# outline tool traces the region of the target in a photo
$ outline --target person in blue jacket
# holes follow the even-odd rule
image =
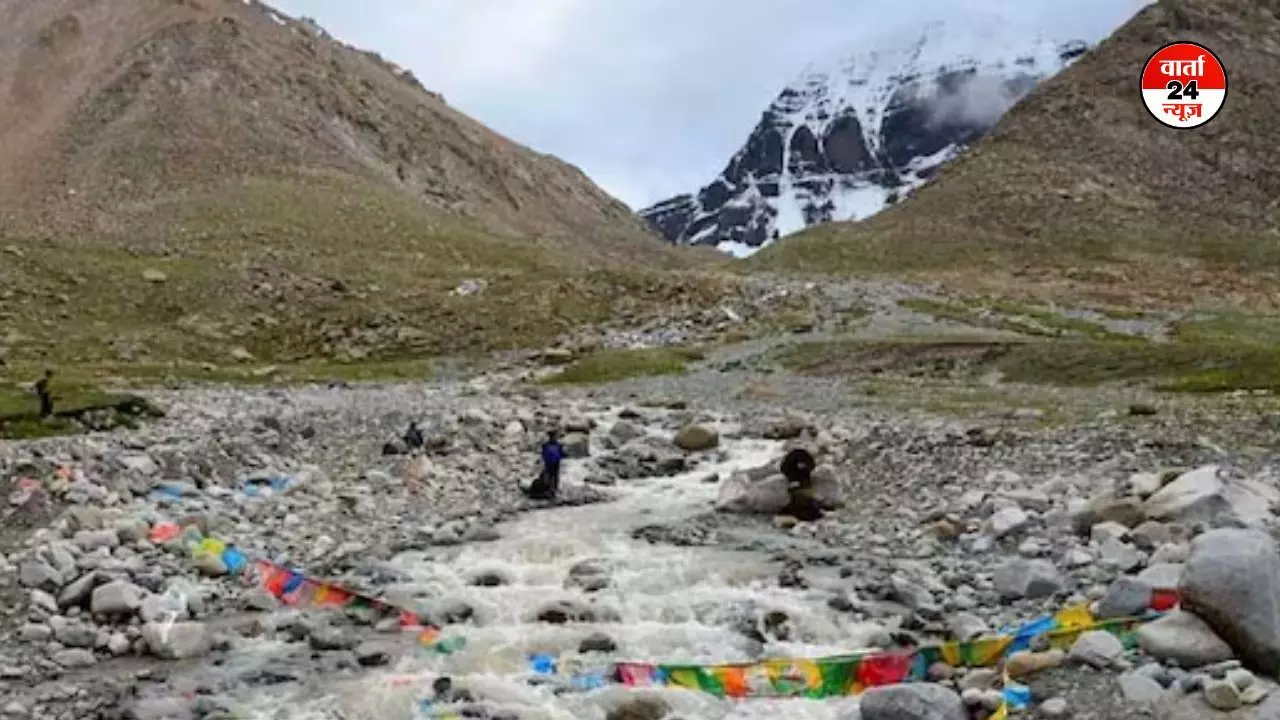
[[[558,494],[560,475],[561,463],[565,453],[564,449],[560,442],[560,434],[558,430],[553,430],[548,433],[548,440],[542,444],[541,455],[543,463],[543,471],[548,483],[550,498],[554,499]]]
[[[540,500],[554,500],[558,493],[561,464],[564,454],[564,449],[559,440],[559,431],[553,430],[548,433],[548,437],[541,447],[542,470],[538,478],[531,484],[526,493],[530,498]]]

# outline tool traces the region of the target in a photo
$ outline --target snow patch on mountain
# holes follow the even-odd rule
[[[866,219],[926,183],[939,168],[988,131],[1002,115],[1039,82],[1063,69],[1088,49],[1083,41],[1057,41],[994,16],[973,15],[888,33],[875,46],[811,65],[773,101],[742,148],[713,182],[694,195],[681,195],[640,212],[669,240],[678,244],[710,245],[741,258],[776,240],[820,222]]]

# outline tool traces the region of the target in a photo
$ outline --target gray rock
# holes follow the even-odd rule
[[[144,623],[155,623],[186,619],[188,613],[186,603],[163,595],[148,595],[142,601],[137,613]]]
[[[1218,711],[1229,711],[1237,709],[1243,706],[1244,702],[1240,692],[1232,683],[1225,679],[1210,679],[1204,683],[1203,691],[1206,703]]]
[[[30,590],[30,598],[32,607],[53,614],[59,612],[59,607],[55,598],[50,594],[42,590],[36,589]]]
[[[704,451],[713,449],[719,445],[720,439],[719,433],[715,428],[703,425],[692,424],[682,427],[676,434],[673,441],[678,448],[691,452]]]
[[[1182,578],[1182,607],[1204,619],[1213,630],[1233,648],[1246,665],[1272,678],[1280,672],[1280,604],[1275,599],[1280,596],[1280,551],[1271,537],[1262,531],[1229,529],[1212,531],[1197,538],[1193,544],[1191,556]]]
[[[1127,496],[1119,496],[1109,493],[1094,497],[1073,511],[1072,522],[1074,530],[1081,535],[1087,535],[1098,522],[1113,521],[1129,528],[1135,527],[1142,523],[1146,518],[1142,501],[1135,497]]]
[[[109,639],[107,645],[108,652],[115,656],[121,656],[129,652],[131,647],[131,643],[129,639],[125,634],[117,632],[112,634]]]
[[[124,581],[115,581],[97,587],[92,591],[90,603],[92,613],[103,615],[120,615],[133,613],[140,607],[146,594],[143,589],[131,583]]]
[[[718,511],[739,514],[751,514],[774,515],[785,509],[790,500],[786,478],[780,474],[768,473],[761,479],[753,479],[750,473],[736,472],[720,484],[716,506]],[[820,466],[813,474],[813,489],[815,499],[825,507],[840,507],[843,503],[841,487],[833,472],[818,472],[824,469]]]
[[[336,627],[323,626],[312,629],[309,635],[309,644],[313,649],[321,651],[342,651],[354,648],[358,642],[355,637]]]
[[[86,551],[91,551],[101,548],[114,548],[119,546],[120,540],[118,533],[114,530],[86,530],[75,533],[72,541],[79,547]]]
[[[1069,659],[1075,662],[1088,665],[1097,669],[1107,669],[1118,667],[1123,661],[1125,650],[1123,643],[1111,632],[1096,630],[1083,633],[1072,646],[1068,654]]]
[[[1155,589],[1174,589],[1178,587],[1185,568],[1185,564],[1161,563],[1152,565],[1138,574],[1137,580]]]
[[[969,715],[959,695],[944,686],[926,683],[916,683],[876,687],[869,690],[862,696],[861,705],[862,720],[968,720]]]
[[[965,642],[988,635],[992,633],[990,626],[981,618],[971,613],[961,612],[951,616],[948,620],[948,629],[954,639]]]
[[[640,697],[629,697],[617,706],[609,710],[606,715],[606,720],[664,720],[672,711],[670,705],[660,697],[654,696],[642,696]]]
[[[212,639],[207,627],[201,622],[176,622],[174,623],[149,623],[143,626],[142,637],[149,651],[157,657],[173,660],[187,659],[201,656],[208,653],[212,647]]]
[[[1037,710],[1040,716],[1047,718],[1061,718],[1066,717],[1069,709],[1067,701],[1064,698],[1059,697],[1049,699],[1040,704]]]
[[[62,609],[78,606],[83,606],[89,598],[92,591],[97,586],[98,576],[96,572],[90,572],[64,587],[57,600],[58,607]]]
[[[38,560],[28,560],[19,565],[19,581],[22,586],[28,588],[36,588],[51,593],[57,593],[63,581],[62,575],[49,564]]]
[[[1157,473],[1136,473],[1127,480],[1127,487],[1128,493],[1144,499],[1149,497],[1159,491],[1165,485],[1165,479],[1164,475]]]
[[[1145,559],[1144,555],[1134,547],[1111,537],[1103,543],[1099,550],[1101,561],[1124,572],[1130,571],[1140,566]]]
[[[19,636],[24,642],[35,643],[44,642],[50,640],[53,635],[53,631],[48,625],[42,624],[31,623],[23,626],[19,632]]]
[[[1168,521],[1199,522],[1211,522],[1230,509],[1225,494],[1225,488],[1218,476],[1219,470],[1218,466],[1206,466],[1181,475],[1147,499],[1144,505],[1144,513],[1148,519]]]
[[[64,668],[71,669],[78,669],[90,667],[96,664],[97,660],[93,653],[89,650],[78,648],[73,648],[56,652],[52,657],[53,662]]]
[[[1141,549],[1147,552],[1151,552],[1163,545],[1175,541],[1174,525],[1155,521],[1146,521],[1131,531],[1129,535],[1132,542]]]
[[[1126,700],[1131,703],[1146,708],[1151,708],[1159,701],[1166,691],[1159,683],[1141,671],[1133,671],[1122,674],[1118,679],[1119,686]]]
[[[1255,685],[1257,678],[1250,672],[1242,668],[1237,668],[1228,671],[1225,679],[1242,692]]]
[[[73,532],[99,530],[103,528],[103,517],[101,509],[87,506],[73,506],[67,510],[66,517],[69,529]]]
[[[245,595],[242,600],[243,605],[246,609],[263,612],[268,612],[277,608],[279,604],[278,599],[268,591],[262,588],[254,588]]]
[[[390,655],[385,648],[375,643],[364,643],[355,648],[355,653],[358,664],[363,667],[377,667],[384,666],[390,663]]]
[[[1124,541],[1129,536],[1130,532],[1129,528],[1119,523],[1112,521],[1105,521],[1092,526],[1090,533],[1090,539],[1100,545],[1112,540]]]
[[[1140,628],[1138,632],[1139,643],[1144,652],[1163,662],[1172,662],[1183,668],[1192,669],[1229,660],[1234,656],[1232,648],[1211,629],[1202,619],[1191,613],[1178,610],[1173,610],[1165,616]]]
[[[1017,558],[1006,561],[997,567],[993,575],[993,581],[996,590],[1003,599],[1039,598],[1050,597],[1063,589],[1063,580],[1053,564],[1044,560],[1030,560]]]
[[[1018,531],[1026,526],[1030,518],[1020,507],[1009,507],[998,511],[991,516],[988,521],[988,526],[992,535],[997,538],[1001,538]]]
[[[1184,564],[1190,558],[1190,544],[1186,542],[1178,542],[1174,543],[1167,543],[1157,548],[1150,559],[1151,565],[1162,564]]]
[[[646,433],[640,426],[626,420],[619,420],[609,429],[608,436],[620,444],[624,444],[638,438],[643,437]]]
[[[614,653],[617,649],[617,644],[612,638],[605,634],[597,632],[589,635],[580,642],[578,649],[579,653]]]
[[[1148,584],[1129,577],[1121,577],[1109,587],[1107,593],[1098,604],[1094,611],[1095,618],[1106,619],[1135,616],[1141,614],[1149,607],[1152,596],[1152,588]]]
[[[120,456],[117,460],[122,467],[131,472],[146,476],[154,475],[159,472],[159,466],[150,456],[143,454],[128,455]]]
[[[1208,704],[1202,694],[1189,694],[1171,693],[1165,695],[1157,705],[1152,716],[1156,720],[1275,720],[1280,717],[1280,695],[1271,694],[1260,705],[1242,708],[1229,713],[1218,712]]]
[[[61,617],[55,617],[50,620],[49,625],[52,629],[54,638],[63,645],[74,648],[93,648],[96,642],[97,630],[82,623]]]
[[[571,433],[562,438],[562,445],[564,449],[566,458],[585,458],[590,456],[590,447],[589,436],[584,433]]]

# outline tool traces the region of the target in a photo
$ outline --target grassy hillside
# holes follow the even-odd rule
[[[761,252],[747,264],[750,269],[915,275],[980,290],[1098,301],[1116,305],[1175,304],[1214,297],[1264,310],[1277,310],[1280,264],[1280,146],[1273,141],[1280,130],[1280,48],[1280,11],[1274,3],[1249,0],[1159,0],[1063,73],[1040,86],[1001,121],[992,133],[912,197],[868,221],[818,226]],[[1201,42],[1221,55],[1232,85],[1221,116],[1193,132],[1161,127],[1143,108],[1136,80],[1149,54],[1174,39]]]
[[[0,374],[22,374],[42,364],[237,364],[381,360],[532,345],[549,341],[565,329],[609,317],[622,305],[657,311],[677,298],[696,298],[715,283],[670,272],[708,265],[706,254],[677,251],[661,242],[625,207],[564,162],[519,145],[457,112],[402,69],[255,2],[0,0],[0,239]]]

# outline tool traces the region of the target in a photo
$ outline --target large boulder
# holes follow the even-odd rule
[[[790,498],[787,479],[782,475],[772,473],[759,478],[760,473],[753,471],[735,473],[721,483],[716,505],[718,511],[741,514],[777,514],[788,505]],[[837,508],[843,504],[842,494],[834,470],[828,466],[820,466],[812,473],[815,500],[825,508]]]
[[[575,432],[567,435],[563,438],[562,443],[566,457],[571,458],[587,458],[590,454],[590,449],[589,434],[579,432]]]
[[[928,683],[912,683],[871,688],[861,698],[861,710],[862,720],[968,720],[969,716],[959,695],[944,686]]]
[[[1212,522],[1231,509],[1225,495],[1225,486],[1219,478],[1219,468],[1215,466],[1206,466],[1181,475],[1147,499],[1144,506],[1146,518],[1159,521]]]
[[[721,483],[715,509],[724,512],[743,514],[776,514],[785,508],[790,500],[786,480],[782,475],[771,475],[761,480],[753,481],[748,474],[739,472],[732,475]]]
[[[1270,535],[1258,530],[1222,529],[1206,533],[1195,540],[1181,580],[1182,607],[1203,618],[1218,635],[1228,642],[1246,664],[1270,677],[1280,674],[1280,583],[1280,550]]]
[[[1165,616],[1140,628],[1138,632],[1139,644],[1144,652],[1162,662],[1171,662],[1183,668],[1192,669],[1229,660],[1233,657],[1232,648],[1223,640],[1200,618],[1192,613],[1175,610]]]
[[[690,452],[704,451],[713,449],[719,445],[720,439],[719,433],[715,428],[697,424],[683,426],[674,436],[674,444],[681,449]]]

